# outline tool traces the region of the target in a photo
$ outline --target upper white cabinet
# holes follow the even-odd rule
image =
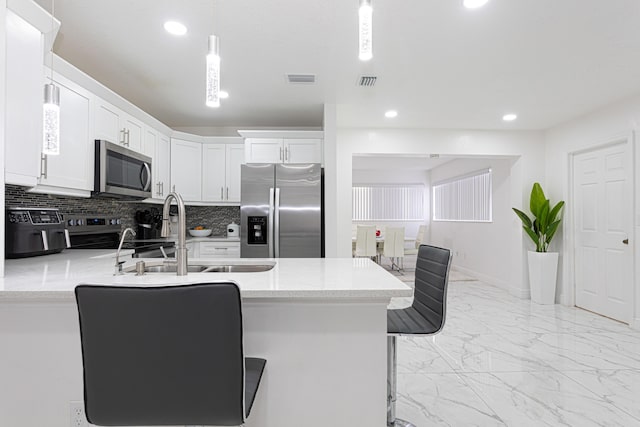
[[[143,152],[144,127],[143,123],[120,109],[100,98],[96,97],[94,111],[94,139],[106,140],[123,146],[139,152]]]
[[[203,152],[202,159],[203,182],[202,187],[202,201],[207,202],[219,202],[240,203],[240,178],[241,166],[244,162],[244,145],[241,143],[205,143],[202,147]],[[236,141],[241,138],[208,138],[207,141],[221,141],[225,140]]]
[[[54,82],[60,89],[60,155],[48,155],[44,157],[39,184],[35,191],[65,194],[64,189],[91,191],[93,183],[93,157],[94,149],[91,143],[90,126],[90,93],[62,76],[55,75]],[[41,188],[43,186],[57,187],[58,189]]]
[[[282,163],[284,158],[283,138],[248,138],[245,140],[246,160],[247,163]]]
[[[239,133],[245,137],[245,157],[246,163],[322,163],[323,133],[319,131],[241,131]]]
[[[152,174],[153,186],[152,190],[153,198],[160,199],[164,199],[171,189],[170,186],[170,177],[171,173],[170,162],[170,139],[166,135],[159,133],[156,140],[152,156],[153,160],[152,165]]]
[[[322,139],[310,138],[312,139],[284,139],[284,163],[322,163]]]
[[[181,195],[185,202],[200,202],[202,195],[201,191],[202,185],[202,143],[171,138],[171,189]]]
[[[6,20],[6,62],[2,65],[6,67],[6,102],[5,129],[5,183],[28,186],[36,185],[40,170],[40,156],[42,141],[43,99],[43,83],[42,78],[44,69],[43,60],[44,50],[42,32],[12,11],[7,9]]]

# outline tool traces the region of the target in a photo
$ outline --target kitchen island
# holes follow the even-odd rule
[[[72,290],[79,283],[114,284],[125,286],[153,286],[231,280],[239,284],[243,300],[245,354],[268,359],[265,375],[247,426],[273,427],[384,426],[386,418],[386,307],[392,297],[410,296],[413,290],[368,259],[226,259],[217,263],[275,263],[273,270],[257,273],[193,273],[180,277],[169,273],[113,276],[112,251],[87,251],[77,250],[41,257],[6,261],[6,277],[0,281],[0,379],[0,425],[63,427],[69,426],[70,402],[83,401],[82,369],[77,314]],[[216,260],[194,260],[193,262],[215,264]]]

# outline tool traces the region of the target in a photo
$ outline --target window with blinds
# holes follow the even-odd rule
[[[425,187],[421,184],[355,184],[352,189],[352,204],[353,220],[368,221],[375,220],[382,221],[405,220],[409,221],[416,220],[421,221],[425,220],[424,209],[424,199]]]
[[[433,221],[439,221],[492,222],[492,187],[491,170],[489,169],[437,183],[433,185]]]

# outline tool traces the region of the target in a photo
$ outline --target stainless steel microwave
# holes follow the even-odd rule
[[[94,187],[93,195],[122,198],[139,199],[152,197],[151,186],[152,181],[151,172],[151,158],[119,145],[103,140],[95,140],[95,154]]]

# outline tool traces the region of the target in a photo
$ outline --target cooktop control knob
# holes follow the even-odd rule
[[[69,226],[75,226],[76,224],[76,220],[72,219],[69,219],[67,222]]]

